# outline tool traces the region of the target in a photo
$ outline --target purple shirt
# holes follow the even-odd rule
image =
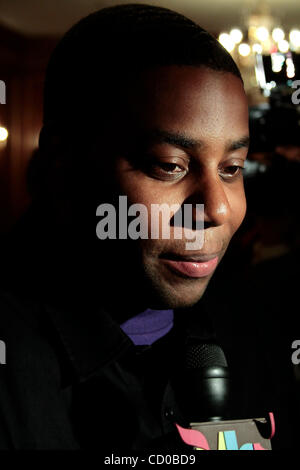
[[[148,309],[134,317],[129,319],[119,326],[128,335],[135,345],[150,345],[160,338],[167,334],[173,326],[173,319],[174,315],[173,310],[156,310]]]

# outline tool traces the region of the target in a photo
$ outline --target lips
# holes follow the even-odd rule
[[[206,254],[181,256],[176,254],[166,254],[162,259],[163,263],[170,269],[174,272],[184,277],[193,278],[203,278],[208,276],[213,273],[213,272],[217,266],[219,259],[219,254]]]

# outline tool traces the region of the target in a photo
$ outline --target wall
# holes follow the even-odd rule
[[[6,144],[0,144],[0,231],[6,231],[26,208],[30,200],[26,187],[26,174],[27,166],[33,152],[37,148],[39,132],[42,124],[42,105],[43,85],[45,70],[51,53],[58,39],[41,37],[31,38],[25,37],[0,27],[0,80],[4,80],[6,85],[6,104],[0,104],[0,124],[8,129],[9,135]]]

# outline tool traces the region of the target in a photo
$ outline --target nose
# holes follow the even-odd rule
[[[219,226],[224,224],[227,222],[230,215],[230,205],[224,188],[224,184],[218,175],[206,175],[196,181],[193,186],[192,193],[189,198],[189,202],[193,205],[193,221],[197,222],[201,216],[203,219],[203,212],[198,210],[196,204],[204,204],[204,227],[207,228],[213,226]]]

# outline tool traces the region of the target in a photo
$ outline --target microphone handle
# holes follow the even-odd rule
[[[215,366],[211,366],[199,369],[187,369],[185,372],[181,389],[186,397],[180,399],[184,406],[184,411],[188,419],[194,422],[207,421],[221,421],[230,417],[230,407],[231,384],[227,367]]]

